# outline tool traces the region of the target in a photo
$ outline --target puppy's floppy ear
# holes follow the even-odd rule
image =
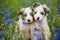
[[[45,4],[43,6],[44,12],[49,14],[50,10]]]
[[[18,15],[21,15],[23,13],[24,9],[23,7],[22,10],[21,8],[18,12]]]
[[[40,5],[40,3],[36,2],[32,4],[32,9],[33,9]]]

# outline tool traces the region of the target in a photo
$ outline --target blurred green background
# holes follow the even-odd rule
[[[60,28],[60,0],[0,0],[0,40],[13,40],[13,36],[17,37],[16,38],[15,40],[24,40],[22,37],[15,33],[16,22],[17,22],[19,18],[18,19],[18,15],[17,11],[21,8],[31,6],[33,3],[38,2],[44,4],[46,4],[50,9],[50,13],[48,17],[48,22],[50,29],[52,35],[51,36],[50,40],[53,40],[53,38],[55,34],[55,33],[53,29],[55,27],[56,27]]]

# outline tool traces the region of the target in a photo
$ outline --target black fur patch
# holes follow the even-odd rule
[[[40,5],[40,3],[36,2],[31,6],[34,8]]]
[[[46,16],[46,14],[49,14],[49,12],[44,6],[43,8]]]

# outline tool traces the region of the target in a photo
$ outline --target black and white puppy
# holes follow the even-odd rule
[[[50,31],[47,21],[47,17],[49,13],[50,10],[49,9],[45,4],[41,4],[36,2],[35,4],[34,2],[32,6],[34,18],[36,21],[42,21],[42,24],[41,24],[44,30],[43,35],[44,33],[44,38],[45,40],[49,40],[51,34]]]

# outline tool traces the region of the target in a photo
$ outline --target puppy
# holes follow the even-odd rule
[[[32,6],[34,18],[36,21],[42,21],[42,24],[41,24],[44,30],[43,35],[44,33],[44,38],[45,40],[49,40],[51,34],[50,31],[47,21],[47,17],[49,13],[49,8],[45,5],[43,3],[43,5],[39,3],[37,3],[37,2],[32,5]]]
[[[20,31],[20,34],[25,35],[23,36],[27,39],[25,40],[30,40],[30,23],[32,23],[33,19],[33,17],[31,7],[25,7],[27,8],[23,8],[19,10],[19,18],[20,18],[17,24],[17,29],[16,27],[17,32]],[[25,32],[22,32],[23,31]]]

